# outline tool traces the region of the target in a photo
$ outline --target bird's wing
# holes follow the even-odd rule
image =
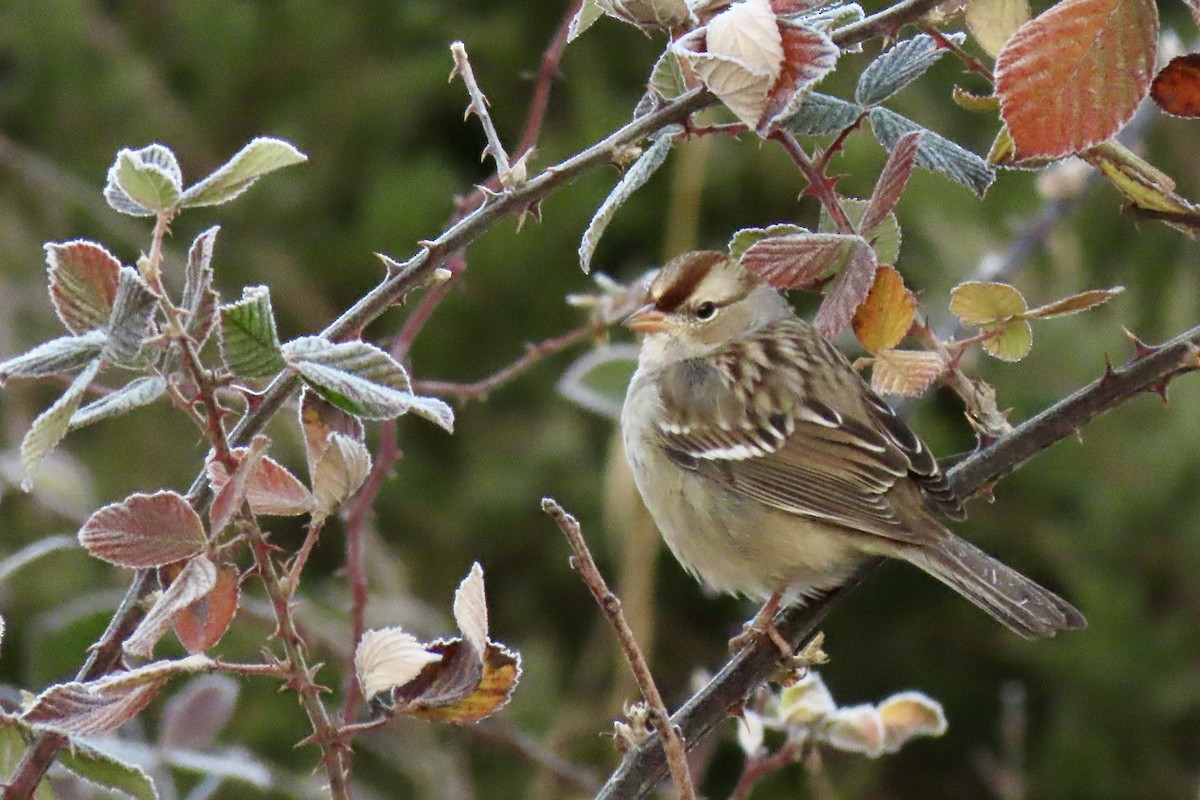
[[[686,361],[665,370],[660,382],[664,413],[660,428],[662,446],[673,461],[733,490],[785,511],[893,539],[911,540],[915,534],[897,514],[892,490],[900,480],[912,480],[927,510],[956,516],[962,508],[927,448],[895,413],[865,385],[842,355],[805,322],[785,318],[724,346],[711,359]]]

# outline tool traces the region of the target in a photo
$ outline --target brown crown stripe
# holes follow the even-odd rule
[[[670,282],[656,299],[655,306],[659,311],[668,312],[676,311],[692,294],[697,286],[706,278],[715,266],[727,258],[727,254],[717,251],[701,251],[682,256],[669,263],[664,269],[664,278],[669,276]]]

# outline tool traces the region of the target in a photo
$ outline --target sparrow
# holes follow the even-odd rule
[[[926,445],[853,368],[844,355],[792,309],[785,297],[723,252],[701,251],[684,254],[664,266],[649,287],[649,302],[627,318],[624,325],[644,336],[620,417],[624,447],[639,492],[674,556],[691,573],[717,590],[767,602],[758,618],[769,621],[775,607],[838,587],[869,561],[882,555],[908,562],[939,579],[1017,634],[1032,639],[1052,636],[1059,630],[1085,628],[1086,620],[1074,606],[951,532],[938,518],[964,519],[964,507]]]

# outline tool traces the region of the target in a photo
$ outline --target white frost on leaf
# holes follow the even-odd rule
[[[488,640],[488,616],[484,588],[483,571],[477,561],[456,591],[453,607],[453,615],[465,639],[478,652],[483,653]]]
[[[426,665],[441,660],[441,655],[427,651],[424,645],[413,636],[397,627],[365,631],[357,647],[355,657],[356,674],[364,696],[369,699],[394,687],[403,686],[412,681]]]

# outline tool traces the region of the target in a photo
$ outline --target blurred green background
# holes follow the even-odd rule
[[[188,182],[204,176],[256,134],[284,137],[310,156],[309,163],[267,178],[231,206],[187,212],[174,225],[169,260],[175,271],[192,236],[217,222],[216,281],[227,299],[247,284],[269,283],[284,339],[317,331],[381,278],[376,251],[403,259],[443,228],[457,197],[488,176],[478,121],[463,121],[464,86],[448,81],[450,41],[463,39],[505,141],[519,135],[540,56],[566,9],[556,2],[432,2],[9,0],[0,11],[0,358],[60,334],[44,289],[43,242],[93,237],[131,264],[149,244],[149,225],[113,213],[100,197],[106,170],[118,148],[162,141],[176,151]],[[877,761],[829,752],[822,784],[796,766],[762,783],[753,797],[1051,798],[1195,797],[1200,780],[1200,580],[1200,384],[1188,377],[1173,386],[1168,410],[1152,396],[1136,399],[1044,454],[997,486],[995,503],[973,502],[962,534],[1059,591],[1086,612],[1090,628],[1049,642],[1024,643],[915,570],[888,566],[840,605],[826,623],[831,663],[822,672],[838,700],[851,705],[915,687],[944,702],[950,732]],[[554,385],[580,347],[460,410],[454,437],[413,418],[398,426],[404,457],[380,499],[370,551],[372,625],[398,624],[426,636],[452,633],[451,593],[475,559],[486,568],[493,636],[524,653],[524,677],[512,703],[484,732],[405,721],[362,742],[354,763],[363,796],[519,798],[570,794],[514,746],[520,738],[554,750],[603,777],[614,763],[610,718],[635,695],[595,606],[566,563],[567,547],[537,502],[550,493],[579,516],[605,571],[628,591],[634,624],[653,644],[653,668],[670,703],[682,702],[697,671],[717,668],[749,605],[706,595],[668,557],[655,559],[611,451],[613,424],[561,398]],[[1163,226],[1123,219],[1115,191],[1091,184],[1013,280],[1034,305],[1083,289],[1122,284],[1127,292],[1102,310],[1036,325],[1034,353],[1022,363],[970,362],[1018,422],[1100,374],[1106,353],[1119,363],[1131,353],[1122,325],[1153,343],[1200,321],[1200,262],[1194,242]],[[531,343],[585,322],[563,297],[594,287],[577,267],[578,238],[618,174],[601,168],[548,199],[540,225],[505,220],[467,251],[468,271],[419,337],[410,359],[416,378],[472,381],[512,361]],[[30,422],[62,388],[13,382],[0,400],[4,453],[0,548],[5,555],[53,534],[72,534],[93,508],[137,490],[187,487],[204,457],[192,427],[165,405],[71,435],[31,496],[17,489],[16,449]],[[617,216],[596,253],[595,268],[627,280],[687,246],[722,246],[738,227],[784,221],[814,224],[817,209],[785,155],[749,136],[688,144]],[[937,328],[949,330],[948,290],[975,275],[982,260],[1008,251],[1046,206],[1031,172],[1003,173],[983,201],[932,173],[916,174],[898,211],[905,237],[899,267]],[[0,608],[7,623],[0,674],[9,687],[34,690],[72,675],[130,577],[74,551],[58,551],[8,576],[0,588]],[[562,160],[627,121],[662,42],[607,18],[566,49],[539,144],[538,168]],[[291,749],[307,730],[294,700],[266,680],[247,680],[222,744],[241,744],[283,776],[272,797],[316,786],[314,748]],[[320,679],[339,693],[349,644],[340,526],[332,523],[318,549],[298,614],[327,668]],[[986,152],[997,125],[950,103],[950,87],[985,88],[947,59],[888,105],[978,152]],[[1146,154],[1192,198],[1200,197],[1196,123],[1155,116],[1145,130]],[[965,451],[973,441],[955,397],[941,391],[908,406],[915,426],[942,455]],[[846,195],[868,195],[885,153],[860,132],[833,164]],[[254,659],[269,628],[262,595],[254,588],[220,655]],[[706,795],[727,796],[741,762],[728,722],[707,754]],[[846,97],[878,42],[845,59],[821,90]],[[282,458],[303,469],[292,415],[272,428]],[[375,341],[396,333],[408,311],[397,308],[366,332]],[[129,733],[153,741],[160,702]],[[1195,33],[1181,6],[1163,19],[1189,39]],[[282,547],[300,542],[296,524],[275,527]],[[233,783],[220,796],[254,796]]]

